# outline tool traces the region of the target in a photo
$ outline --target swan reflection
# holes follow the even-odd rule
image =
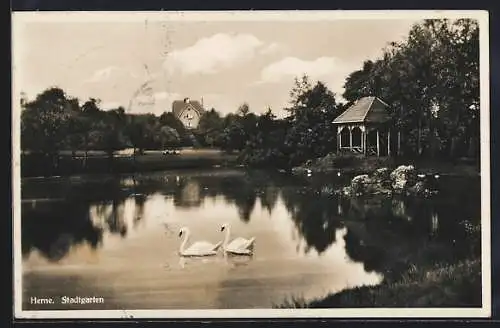
[[[253,261],[254,257],[253,253],[246,255],[241,255],[232,253],[224,252],[223,251],[223,255],[224,263],[230,267],[230,268],[245,267]]]
[[[211,256],[205,256],[207,257],[199,256],[180,256],[179,259],[178,263],[180,268],[184,270],[187,266],[194,267],[200,265],[207,265],[205,264],[220,262],[220,258],[219,257]]]

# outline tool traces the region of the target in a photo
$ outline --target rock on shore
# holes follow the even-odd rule
[[[354,196],[369,195],[387,195],[389,196],[394,194],[422,196],[427,197],[437,193],[437,190],[432,190],[425,176],[419,177],[413,165],[401,165],[391,172],[388,168],[379,168],[370,175],[366,174],[356,176],[352,179],[350,184],[341,190],[342,194]]]

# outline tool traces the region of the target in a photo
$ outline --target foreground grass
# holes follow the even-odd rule
[[[481,267],[480,260],[466,260],[452,265],[437,265],[431,268],[418,268],[413,266],[398,280],[392,283],[383,283],[377,286],[368,286],[345,290],[336,294],[330,295],[323,299],[314,300],[310,302],[296,298],[289,299],[277,307],[282,308],[335,308],[358,307],[481,307]]]

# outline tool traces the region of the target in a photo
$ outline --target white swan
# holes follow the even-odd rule
[[[221,232],[226,231],[224,240],[223,245],[223,249],[225,253],[231,253],[237,255],[253,255],[253,248],[255,240],[255,236],[249,239],[247,239],[240,237],[236,238],[229,243],[230,235],[230,229],[228,224],[223,224],[221,227]]]
[[[185,249],[188,240],[190,235],[190,230],[186,227],[182,227],[179,232],[179,238],[184,234],[185,236],[183,241],[180,246],[179,251],[179,255],[185,257],[192,257],[211,256],[216,255],[219,248],[223,242],[218,242],[217,244],[213,244],[209,242],[203,241],[199,241],[192,244],[189,248]]]

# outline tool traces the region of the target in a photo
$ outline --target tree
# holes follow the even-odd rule
[[[250,111],[250,109],[248,103],[247,104],[246,102],[239,106],[239,107],[237,111],[237,115],[245,117]]]
[[[83,113],[88,115],[91,116],[99,113],[100,111],[99,106],[100,100],[93,98],[91,98],[83,104],[81,109]]]
[[[201,135],[204,140],[205,144],[212,147],[220,145],[220,142],[224,127],[224,122],[220,114],[213,108],[211,110],[204,112],[200,119],[199,126],[198,124],[197,132]]]
[[[478,120],[479,116],[479,42],[477,21],[463,18],[452,22],[445,19],[424,20],[412,27],[406,40],[398,43],[393,43],[385,49],[382,57],[374,62],[366,61],[361,70],[351,73],[346,80],[344,96],[348,101],[353,101],[363,96],[371,95],[380,97],[391,105],[394,123],[402,133],[404,141],[403,150],[409,154],[433,157],[439,152],[452,158],[460,154],[474,153],[473,149],[479,142]]]
[[[22,149],[40,152],[51,157],[53,160],[57,159],[56,155],[64,146],[64,141],[68,128],[68,123],[71,117],[78,108],[78,100],[67,97],[63,90],[57,87],[53,87],[46,90],[37,96],[35,100],[24,103],[24,108],[21,114],[21,145]]]
[[[228,124],[225,127],[221,136],[221,147],[227,151],[240,150],[244,148],[246,141],[246,134],[243,126],[240,120],[236,119],[227,119]]]
[[[345,81],[344,88],[343,98],[349,102],[353,102],[362,97],[372,95],[372,91],[371,87],[370,82],[372,71],[374,67],[374,61],[368,60],[363,63],[363,69],[352,72],[354,73],[349,74]]]
[[[146,131],[145,122],[141,121],[136,117],[131,117],[130,120],[125,129],[125,134],[128,138],[131,144],[134,149],[134,156],[137,152],[141,153],[145,147],[146,144],[145,139]]]
[[[334,94],[327,88],[325,84],[319,81],[313,85],[306,74],[299,78],[295,78],[295,84],[290,93],[290,107],[286,108],[289,114],[285,119],[277,119],[270,108],[263,114],[259,116],[251,113],[243,117],[239,116],[227,116],[225,120],[231,129],[224,132],[231,137],[231,143],[238,139],[239,145],[244,141],[244,149],[241,156],[246,163],[253,165],[276,165],[282,167],[290,167],[301,163],[305,160],[325,155],[335,148],[336,142],[336,132],[332,124],[333,119],[341,113],[342,107],[336,103]]]
[[[441,128],[440,133],[444,142],[444,150],[448,156],[453,157],[459,152],[463,154],[470,153],[471,144],[479,143],[479,133],[477,129],[479,116],[479,31],[477,21],[466,19],[460,19],[453,22],[446,20],[426,20],[423,24],[436,41],[433,53],[433,69],[439,82],[435,87],[433,101],[438,110],[435,115]]]
[[[159,130],[155,132],[155,140],[158,145],[163,149],[165,149],[169,147],[173,147],[174,148],[178,146],[180,142],[180,137],[178,133],[174,128],[167,126],[159,126]]]
[[[291,154],[290,162],[291,166],[300,163],[308,159],[326,155],[336,144],[336,133],[331,123],[335,117],[340,114],[339,107],[336,103],[335,96],[320,80],[313,87],[306,74],[300,79],[295,79],[295,85],[290,94],[291,98],[290,102],[292,106],[286,110],[290,113],[288,120],[290,124],[285,139],[285,147],[288,148],[287,152]]]
[[[65,138],[64,142],[67,148],[69,148],[72,152],[72,158],[74,158],[76,151],[84,145],[86,141],[85,135],[87,134],[88,126],[86,121],[79,113],[75,113],[69,117],[68,122],[68,132]]]
[[[190,143],[189,136],[188,132],[182,122],[171,112],[165,112],[160,116],[159,121],[162,126],[168,126],[176,130],[179,135],[180,140],[179,143],[181,145],[189,144]]]
[[[294,80],[294,86],[290,92],[290,98],[291,98],[290,102],[292,106],[291,108],[286,108],[290,113],[291,116],[295,113],[294,109],[300,108],[304,106],[305,94],[308,90],[311,90],[312,86],[307,74],[303,74],[300,79],[297,76]]]
[[[283,141],[285,137],[287,123],[286,121],[277,119],[269,107],[267,111],[256,118],[255,129],[253,133],[249,136],[244,149],[241,155],[241,158],[246,164],[254,166],[270,166],[281,167],[286,166],[288,161],[283,150]]]
[[[175,129],[176,131],[181,132],[185,130],[185,128],[182,122],[171,112],[164,112],[159,118],[159,120],[160,124],[165,126],[165,125]]]

